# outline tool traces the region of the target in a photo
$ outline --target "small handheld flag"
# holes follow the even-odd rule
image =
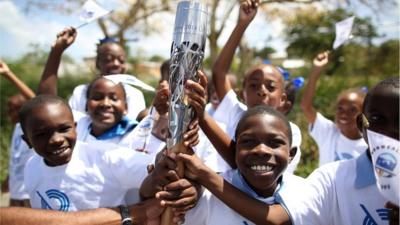
[[[112,12],[103,8],[97,3],[93,0],[87,0],[83,6],[80,15],[80,20],[84,22],[84,23],[75,28],[77,29],[86,25],[91,22],[104,16]]]
[[[336,37],[334,42],[333,45],[333,49],[336,49],[348,40],[350,39],[352,28],[355,16],[352,16],[335,24],[336,33]]]

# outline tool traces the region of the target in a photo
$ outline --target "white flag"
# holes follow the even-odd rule
[[[82,10],[80,14],[80,20],[84,21],[85,23],[89,23],[111,12],[107,10],[106,10],[99,5],[93,0],[89,0],[87,1],[86,1],[82,8]]]
[[[352,16],[335,24],[336,32],[336,36],[335,40],[333,44],[333,49],[335,49],[342,45],[345,42],[350,38],[352,28],[355,16]]]
[[[103,76],[106,78],[114,82],[115,83],[123,83],[128,84],[141,88],[145,90],[154,92],[155,90],[155,88],[151,86],[136,78],[135,76],[126,74],[117,74],[115,75],[109,75]]]

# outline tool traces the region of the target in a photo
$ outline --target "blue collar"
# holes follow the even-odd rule
[[[124,116],[119,123],[115,125],[115,126],[108,130],[104,133],[96,138],[98,140],[107,140],[116,137],[122,136],[134,129],[137,125],[139,123],[135,120],[132,120],[130,119],[126,116]]]
[[[232,184],[237,188],[244,192],[251,197],[258,200],[263,202],[267,204],[271,204],[275,203],[275,196],[278,192],[281,186],[282,186],[280,181],[277,188],[275,191],[273,196],[269,197],[266,198],[258,195],[248,184],[240,173],[238,169],[236,169],[233,174],[232,180]],[[281,177],[280,180],[281,182]]]
[[[371,160],[368,158],[367,153],[368,149],[356,159],[356,177],[354,185],[355,188],[358,189],[364,188],[371,185],[375,185],[376,181],[375,174],[374,176],[373,166]]]

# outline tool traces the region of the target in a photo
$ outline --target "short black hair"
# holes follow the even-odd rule
[[[375,90],[382,88],[391,88],[396,89],[398,90],[400,86],[400,78],[398,77],[392,77],[388,78],[379,82],[372,90],[368,92],[364,100],[363,106],[362,110],[365,111],[366,107],[368,104],[372,94]]]
[[[169,82],[169,78],[170,64],[170,60],[167,60],[163,62],[160,68],[160,74],[161,74],[160,78],[160,82],[165,80],[165,81]]]
[[[58,96],[52,95],[39,95],[27,101],[21,108],[19,114],[20,121],[21,127],[25,134],[25,127],[27,119],[31,116],[31,114],[32,110],[42,106],[44,105],[53,104],[58,104],[66,106],[71,113],[72,115],[72,111],[68,104],[66,103],[64,99]]]
[[[98,77],[91,81],[88,86],[86,92],[86,98],[89,99],[90,91],[92,89],[93,85],[96,81],[102,79],[104,79],[109,80],[108,79],[102,76],[100,77]],[[115,85],[120,85],[123,91],[124,97],[126,102],[126,92],[124,87],[122,83],[118,83],[118,84]],[[110,81],[112,82],[114,81],[108,80]]]
[[[270,115],[278,118],[282,121],[283,121],[288,131],[289,146],[293,145],[292,144],[292,133],[290,124],[286,116],[272,107],[264,105],[258,105],[247,110],[242,116],[237,125],[235,133],[235,139],[236,141],[239,134],[239,133],[243,128],[244,124],[249,117],[256,115]]]

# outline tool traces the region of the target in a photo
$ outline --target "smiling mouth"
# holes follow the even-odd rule
[[[68,147],[63,147],[65,148],[61,148],[50,153],[53,155],[60,155],[69,149]]]
[[[274,166],[270,165],[253,165],[249,168],[252,168],[250,169],[256,172],[269,172],[273,170],[274,168]]]

